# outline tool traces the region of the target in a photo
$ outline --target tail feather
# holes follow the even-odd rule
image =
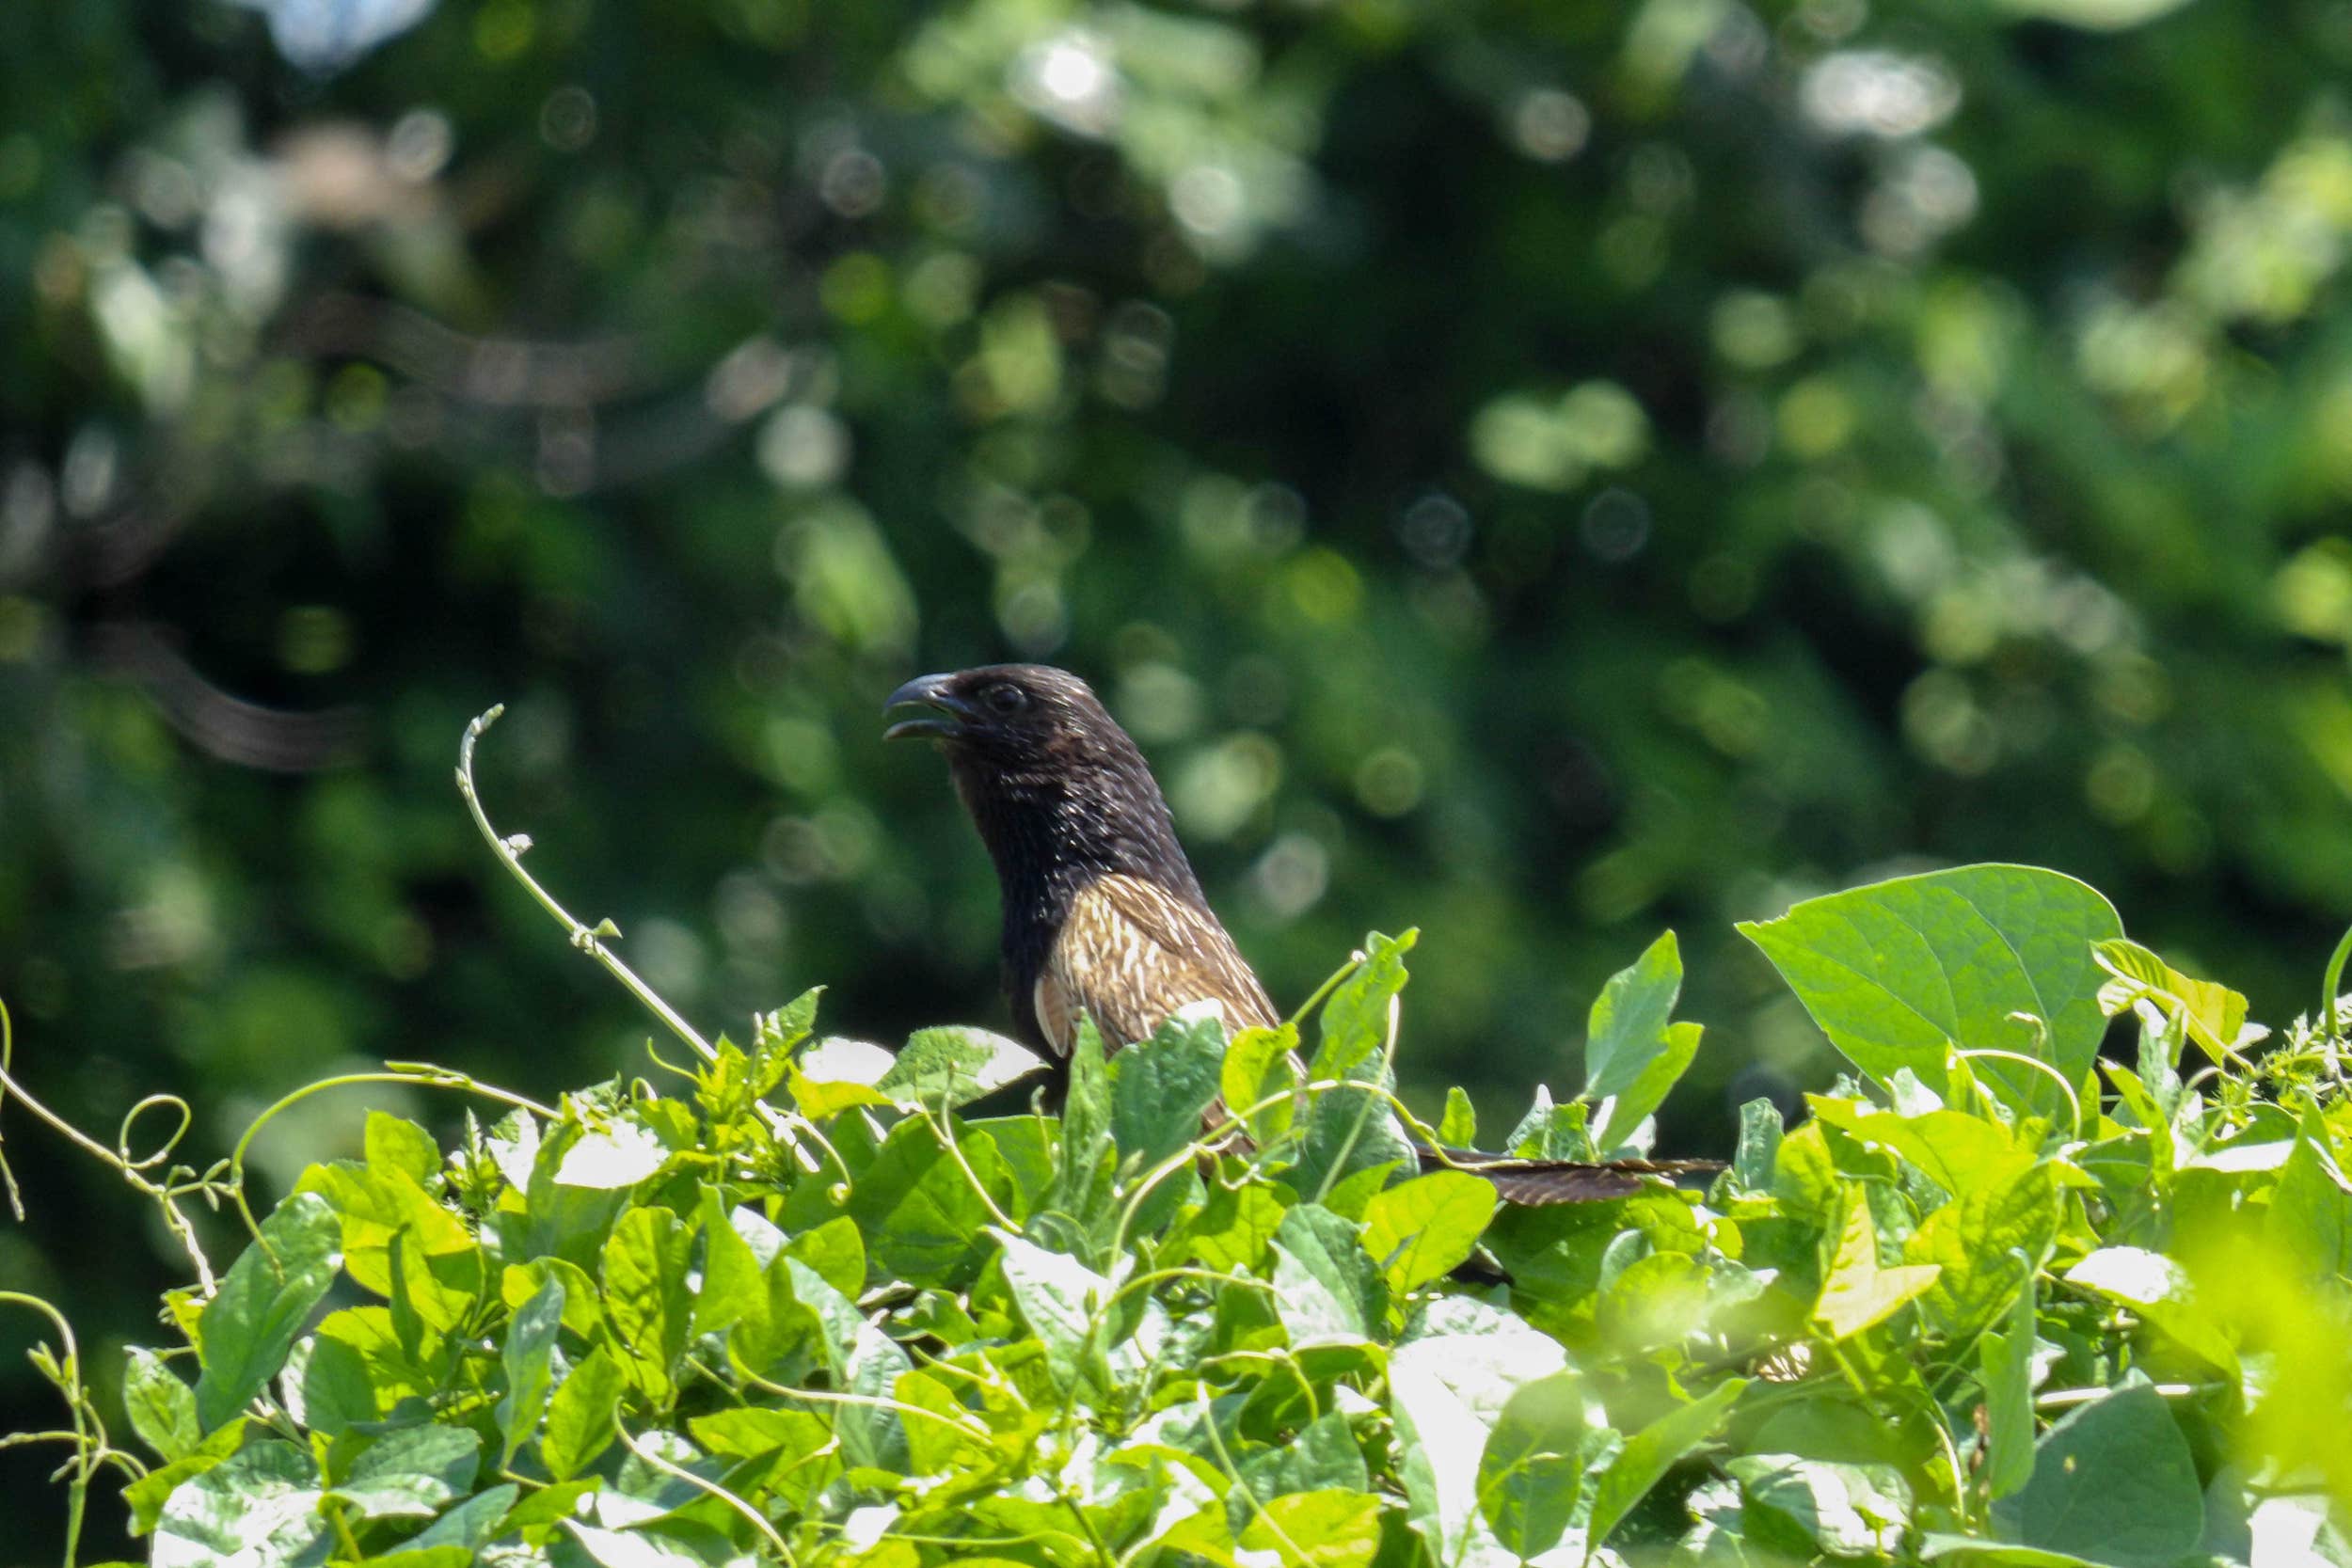
[[[1645,1178],[1708,1175],[1724,1169],[1723,1162],[1701,1160],[1620,1160],[1601,1163],[1509,1158],[1468,1150],[1426,1148],[1416,1151],[1423,1171],[1450,1168],[1466,1171],[1490,1180],[1505,1202],[1526,1207],[1599,1201],[1629,1196],[1644,1187]]]

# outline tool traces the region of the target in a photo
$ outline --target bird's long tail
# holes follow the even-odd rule
[[[1450,1168],[1481,1176],[1491,1181],[1505,1203],[1532,1206],[1599,1201],[1629,1196],[1642,1189],[1645,1178],[1708,1175],[1724,1169],[1723,1162],[1701,1160],[1621,1160],[1598,1163],[1508,1158],[1474,1151],[1445,1148],[1420,1148],[1416,1152],[1423,1172]]]

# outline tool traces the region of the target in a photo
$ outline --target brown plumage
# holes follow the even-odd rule
[[[892,693],[885,709],[919,705],[930,712],[892,724],[886,738],[932,737],[943,742],[954,784],[995,865],[1003,900],[1003,954],[1007,986],[1019,1027],[1060,1055],[1070,1053],[1080,1014],[1090,1015],[1112,1048],[1146,1037],[1176,1008],[1199,1000],[1216,1000],[1232,1030],[1280,1022],[1268,995],[1205,900],[1155,781],[1136,744],[1078,677],[1046,665],[998,665],[917,678]],[[1636,1192],[1645,1176],[1672,1176],[1721,1168],[1709,1162],[1572,1162],[1518,1160],[1468,1151],[1422,1148],[1422,1166],[1467,1168],[1493,1181],[1502,1198],[1524,1205],[1595,1200]]]

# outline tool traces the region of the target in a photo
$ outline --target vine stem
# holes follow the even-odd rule
[[[2344,974],[2348,960],[2352,960],[2352,927],[2348,927],[2328,960],[2324,978],[2324,993],[2320,1016],[2330,1037],[2339,1040],[2345,1038],[2346,1022],[2340,1010],[2341,990]]]
[[[493,828],[480,799],[473,776],[473,761],[477,740],[504,714],[504,705],[500,703],[469,722],[462,738],[456,774],[457,786],[475,825],[495,854],[534,900],[565,928],[573,946],[592,957],[677,1037],[707,1062],[717,1062],[717,1052],[701,1034],[614,954],[604,939],[620,934],[609,918],[593,928],[578,920],[523,867],[521,857],[532,846],[528,834],[502,836]]]
[[[422,1062],[388,1063],[386,1071],[370,1070],[339,1075],[307,1084],[286,1094],[258,1115],[236,1142],[230,1158],[228,1191],[257,1242],[261,1240],[261,1227],[245,1195],[244,1169],[247,1152],[258,1132],[272,1119],[311,1095],[335,1088],[372,1084],[404,1084],[423,1086],[457,1088],[525,1109],[552,1121],[558,1115],[554,1110],[519,1094],[481,1084],[461,1072]]]
[[[216,1207],[218,1193],[214,1178],[220,1166],[201,1177],[175,1166],[159,1184],[142,1172],[167,1159],[192,1124],[192,1113],[184,1101],[172,1096],[151,1096],[141,1101],[122,1118],[117,1148],[109,1149],[56,1114],[29,1093],[11,1074],[13,1048],[12,1022],[5,1004],[0,1004],[0,1101],[11,1094],[43,1122],[97,1160],[115,1168],[134,1189],[159,1204],[167,1228],[187,1254],[199,1276],[199,1291],[208,1299],[216,1292],[216,1282],[212,1268],[176,1200],[183,1192],[197,1191]],[[129,1134],[139,1115],[152,1105],[167,1105],[179,1111],[179,1124],[153,1152],[135,1160],[129,1150]],[[20,1224],[25,1215],[12,1172],[0,1153],[0,1182],[5,1184],[11,1207]],[[191,1185],[176,1180],[183,1173],[194,1179]]]
[[[0,1305],[19,1306],[47,1317],[59,1335],[64,1354],[42,1369],[66,1401],[72,1431],[38,1435],[69,1442],[76,1452],[59,1473],[70,1474],[63,1568],[75,1568],[90,1482],[102,1466],[111,1462],[123,1462],[136,1476],[135,1463],[112,1449],[83,1386],[77,1339],[70,1323],[55,1306],[42,1298],[15,1291],[0,1290]]]

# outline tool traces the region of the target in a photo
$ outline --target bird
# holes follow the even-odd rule
[[[1066,1062],[1077,1041],[1081,1016],[1090,1017],[1109,1049],[1149,1037],[1168,1016],[1192,1003],[1216,1003],[1229,1028],[1275,1027],[1281,1020],[1270,996],[1211,907],[1177,834],[1164,796],[1139,748],[1080,676],[1042,664],[997,664],[916,677],[889,694],[883,714],[920,709],[887,725],[884,740],[931,738],[944,749],[952,783],[993,864],[1001,893],[1003,974],[1018,1030]],[[1527,1159],[1416,1145],[1421,1167],[1465,1169],[1494,1183],[1501,1198],[1526,1207],[1629,1196],[1648,1179],[1720,1170],[1717,1162],[1627,1160],[1587,1162]]]

